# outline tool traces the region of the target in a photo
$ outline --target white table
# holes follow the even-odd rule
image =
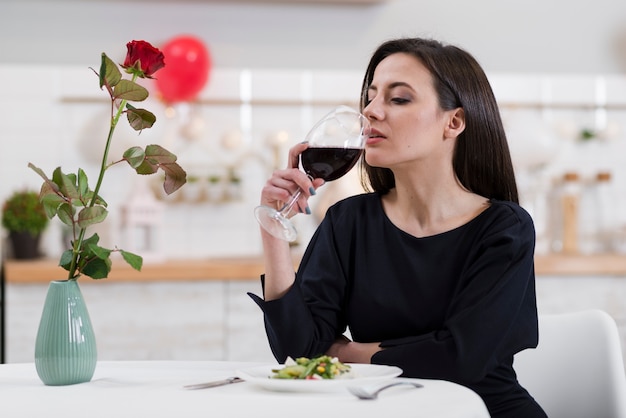
[[[465,387],[447,381],[415,379],[425,386],[421,390],[404,386],[388,389],[375,401],[359,400],[342,387],[335,392],[304,393],[294,392],[274,392],[247,382],[200,390],[185,390],[184,385],[205,382],[234,376],[236,370],[258,366],[260,363],[208,361],[134,361],[98,362],[92,382],[66,386],[45,386],[38,377],[33,363],[0,364],[0,415],[4,417],[40,417],[44,416],[69,418],[102,417],[148,417],[153,418],[220,417],[279,417],[284,416],[309,417],[393,417],[485,418],[489,415],[480,397]]]

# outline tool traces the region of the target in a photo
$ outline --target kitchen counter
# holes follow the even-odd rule
[[[82,290],[87,295],[94,293],[89,306],[95,315],[110,318],[110,300],[115,299],[120,312],[124,311],[123,307],[141,305],[141,312],[129,316],[114,314],[119,323],[102,331],[100,335],[107,335],[99,350],[111,359],[117,359],[129,352],[136,353],[137,359],[162,358],[203,358],[208,354],[216,358],[227,359],[248,358],[258,352],[258,341],[266,341],[262,318],[256,305],[250,301],[247,292],[260,293],[259,275],[264,271],[262,259],[258,257],[238,257],[197,260],[173,260],[162,263],[146,263],[141,272],[134,271],[121,260],[113,259],[113,270],[105,283],[88,279],[81,279]],[[587,309],[602,309],[614,316],[620,327],[623,347],[626,351],[626,320],[622,307],[626,284],[626,256],[605,254],[594,256],[539,255],[535,259],[537,276],[538,310],[544,313],[556,313]],[[41,306],[47,284],[52,280],[65,278],[65,271],[57,266],[57,259],[25,261],[8,260],[3,263],[4,276],[0,288],[0,362],[5,362],[5,329],[12,326],[12,357],[25,361],[22,357],[24,350],[32,348],[33,331],[37,328]],[[186,338],[179,346],[180,323],[190,326],[189,335],[194,335],[194,344],[189,344]],[[152,319],[165,316],[177,320],[158,322],[159,332],[153,332],[156,326]],[[13,303],[7,306],[4,289],[6,283]],[[269,348],[262,354],[267,358],[272,358]],[[142,345],[136,347],[132,341],[141,341]],[[5,316],[5,309],[11,307],[11,312]],[[295,257],[294,266],[300,261]]]
[[[183,280],[187,281],[208,280],[256,280],[264,270],[262,257],[233,257],[227,258],[193,259],[185,260],[181,259],[171,260],[161,263],[145,263],[140,273],[133,269],[122,260],[114,260],[112,270],[107,280],[120,281],[172,281]],[[616,254],[578,255],[552,254],[548,255],[536,255],[535,260],[536,276],[616,275],[626,277],[626,255]],[[39,260],[4,260],[4,276],[7,283],[38,283],[66,279],[65,271],[57,266],[58,260],[43,259]],[[299,263],[299,257],[294,257],[294,268]]]
[[[535,271],[537,276],[561,276],[565,277],[580,276],[622,276],[626,277],[626,255],[622,254],[608,253],[603,254],[586,255],[578,254],[559,254],[535,255]]]
[[[179,259],[156,263],[144,263],[141,271],[136,271],[122,260],[114,260],[112,270],[106,280],[117,281],[172,281],[183,280],[187,281],[208,280],[244,280],[257,279],[263,271],[263,260],[259,257],[235,257],[233,258],[198,259]],[[62,280],[67,278],[67,271],[58,266],[58,259],[39,259],[35,260],[4,260],[4,276],[7,283],[31,283],[48,282],[52,280]]]

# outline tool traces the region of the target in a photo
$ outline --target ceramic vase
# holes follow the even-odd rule
[[[87,308],[81,291],[76,280],[61,280],[50,282],[47,293],[36,339],[35,354],[35,364],[38,375],[44,384],[54,386],[77,384],[90,381],[95,371],[97,356],[96,341]]]

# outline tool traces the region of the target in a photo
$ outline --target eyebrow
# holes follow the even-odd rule
[[[406,87],[414,91],[414,88],[409,84],[405,82],[401,81],[395,81],[397,82],[393,82],[386,88],[391,89],[398,87]],[[371,90],[378,91],[378,89],[376,86],[370,85],[367,90]]]

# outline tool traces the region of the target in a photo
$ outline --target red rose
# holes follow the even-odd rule
[[[123,65],[122,66],[127,72],[136,74],[140,77],[152,78],[151,76],[157,71],[165,66],[164,55],[160,50],[154,47],[149,43],[145,41],[133,41],[127,43],[127,54]]]

